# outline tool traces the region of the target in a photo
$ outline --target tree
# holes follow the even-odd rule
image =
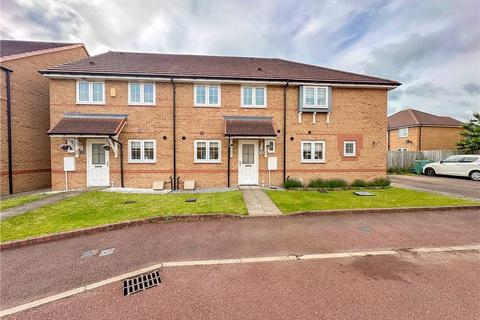
[[[473,118],[466,122],[462,124],[460,134],[463,138],[457,144],[458,149],[465,152],[472,152],[480,150],[480,112],[473,112]]]

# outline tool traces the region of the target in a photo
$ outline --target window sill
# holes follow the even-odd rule
[[[343,157],[356,157],[356,154],[344,154]]]
[[[155,161],[134,161],[130,160],[126,163],[131,164],[154,164],[157,162]]]
[[[267,109],[267,106],[262,106],[246,105],[242,105],[241,108],[252,109]]]
[[[219,108],[222,106],[218,105],[199,105],[195,104],[194,107],[203,108]]]
[[[320,164],[318,163],[322,164],[325,163],[325,160],[302,160],[301,163],[308,164]]]
[[[221,162],[220,160],[216,161],[217,160],[213,161],[206,161],[194,160],[194,163],[199,164],[220,164]]]
[[[77,101],[76,104],[79,105],[104,105],[107,103],[103,102],[81,102]]]
[[[128,106],[134,106],[139,107],[137,106],[144,107],[152,107],[156,106],[156,104],[140,103],[128,103]]]

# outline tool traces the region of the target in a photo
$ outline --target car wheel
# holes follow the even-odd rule
[[[469,175],[472,180],[476,181],[480,181],[480,171],[476,170],[477,171],[472,171]]]
[[[432,168],[426,168],[424,172],[425,172],[425,175],[430,176],[434,176],[436,174],[434,169]]]

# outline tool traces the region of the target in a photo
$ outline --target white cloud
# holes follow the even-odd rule
[[[279,2],[274,0],[256,1],[187,0],[183,1],[125,0],[108,1],[92,0],[1,0],[0,28],[2,37],[38,40],[75,41],[84,42],[92,54],[113,50],[278,57],[395,79],[404,84],[390,94],[389,112],[393,112],[408,106],[429,112],[454,116],[463,119],[468,118],[472,111],[480,109],[480,93],[470,89],[480,87],[480,5],[478,1],[462,0],[446,0],[424,1],[413,0],[391,1],[378,0],[360,1],[297,1],[291,0]]]

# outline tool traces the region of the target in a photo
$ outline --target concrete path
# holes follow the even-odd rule
[[[27,203],[26,204],[11,208],[0,212],[0,221],[11,217],[16,216],[41,207],[75,196],[86,191],[84,190],[73,190],[75,191],[62,192],[55,194],[53,194],[43,199]]]
[[[474,181],[467,178],[455,177],[435,176],[431,177],[422,175],[391,175],[389,177],[392,183],[401,187],[418,190],[429,191],[449,195],[480,199],[480,182]]]
[[[265,216],[282,215],[281,211],[278,208],[272,201],[264,191],[264,190],[258,187],[241,187],[241,188],[248,212],[250,216]]]

